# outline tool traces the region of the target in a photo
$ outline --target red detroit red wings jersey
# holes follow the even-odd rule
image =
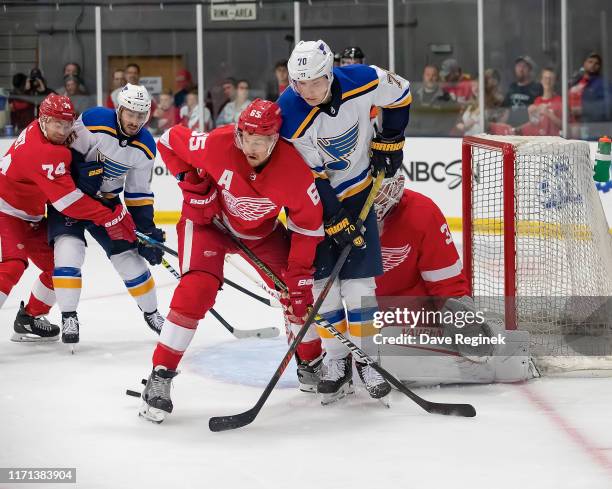
[[[28,221],[35,222],[40,221],[45,213],[45,206],[48,201],[59,211],[76,219],[98,220],[111,215],[110,211],[83,194],[75,185],[70,174],[70,168],[72,157],[70,150],[65,146],[52,144],[43,135],[37,120],[34,120],[17,138],[4,157],[0,158],[0,212]]]
[[[437,205],[429,198],[417,192],[405,189],[402,198],[398,204],[385,219],[381,233],[381,245],[384,274],[376,278],[377,287],[376,292],[377,296],[434,296],[452,297],[468,295],[468,284],[462,270],[462,264],[445,219]]]
[[[322,209],[312,173],[292,145],[282,140],[278,141],[268,162],[262,170],[257,172],[248,164],[244,155],[234,144],[234,126],[221,127],[207,134],[193,131],[183,126],[175,126],[163,134],[158,143],[159,152],[170,171],[175,174],[197,168],[204,170],[216,183],[220,197],[224,222],[236,236],[246,240],[261,238],[270,234],[278,223],[277,218],[281,208],[285,208],[287,215],[287,228],[293,232],[288,264],[306,268],[312,267],[316,246],[323,236]]]

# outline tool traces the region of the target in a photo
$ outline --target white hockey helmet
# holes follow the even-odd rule
[[[294,48],[288,61],[288,72],[290,81],[293,88],[297,92],[297,87],[296,82],[316,79],[324,76],[328,78],[330,86],[333,80],[333,70],[334,56],[329,46],[321,39],[316,41],[300,41]]]
[[[143,126],[149,118],[151,107],[151,98],[146,88],[142,85],[136,85],[128,83],[119,91],[118,97],[117,116],[120,129],[121,127],[119,112],[123,108],[139,113],[145,113],[146,115],[142,124]]]
[[[375,211],[378,222],[382,222],[385,217],[399,202],[403,194],[405,182],[405,176],[400,172],[398,172],[392,177],[384,179],[379,191],[375,197],[374,206]]]

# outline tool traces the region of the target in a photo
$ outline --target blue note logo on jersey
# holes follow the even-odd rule
[[[98,151],[97,161],[102,164],[104,169],[103,173],[104,177],[103,176],[104,180],[112,180],[120,178],[130,169],[130,167],[118,162],[111,159],[105,155]]]
[[[357,122],[341,135],[329,138],[318,138],[317,142],[320,148],[333,159],[324,163],[326,168],[332,170],[347,170],[350,166],[350,161],[349,157],[355,150],[359,134],[359,123]]]

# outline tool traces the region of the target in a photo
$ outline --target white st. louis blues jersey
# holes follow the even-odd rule
[[[100,161],[103,165],[103,181],[100,191],[107,197],[117,196],[124,190],[125,205],[136,206],[152,205],[154,196],[151,190],[151,180],[156,151],[155,141],[147,129],[142,128],[135,137],[129,137],[121,136],[118,127],[116,112],[111,109],[103,107],[95,107],[84,112],[75,123],[74,129],[77,137],[70,147],[84,155],[86,161]]]
[[[340,201],[346,198],[357,194],[371,183],[369,152],[370,143],[374,134],[370,116],[372,106],[394,109],[408,106],[412,100],[409,82],[395,74],[374,66],[360,65],[351,65],[334,68],[334,77],[339,83],[341,91],[341,102],[337,110],[322,111],[320,107],[311,107],[292,89],[285,90],[278,101],[282,111],[283,122],[280,134],[294,145],[318,178],[327,178]]]

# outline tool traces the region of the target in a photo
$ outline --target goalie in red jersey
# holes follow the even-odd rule
[[[468,282],[462,270],[462,263],[452,238],[449,227],[442,213],[436,204],[423,194],[404,188],[404,176],[399,173],[393,177],[384,180],[374,204],[380,233],[384,274],[376,278],[376,297],[406,297],[412,309],[437,309],[444,313],[464,315],[468,312],[476,314],[476,307],[470,294]],[[459,332],[464,336],[491,336],[491,329],[487,322],[458,327],[454,324],[444,324],[443,334],[455,337]],[[455,347],[459,354],[479,362],[491,354],[490,344],[476,347],[456,343]]]
[[[134,223],[121,204],[111,210],[77,189],[70,173],[72,154],[66,143],[71,136],[76,113],[68,97],[51,94],[44,99],[40,106],[38,118],[26,127],[0,161],[0,306],[4,303],[12,288],[18,283],[30,260],[42,271],[34,286],[28,303],[24,308],[23,301],[14,324],[13,341],[56,341],[59,337],[59,329],[45,318],[55,301],[52,279],[54,268],[53,249],[47,245],[47,227],[45,215],[47,203],[71,218],[81,220],[89,220],[104,227],[111,239],[135,241]]]
[[[144,401],[139,414],[151,421],[160,423],[173,408],[170,393],[172,379],[177,375],[177,366],[194,335],[199,321],[212,306],[223,280],[224,257],[228,253],[240,253],[228,232],[240,239],[287,284],[290,293],[285,300],[286,314],[294,335],[303,324],[308,306],[312,305],[313,263],[317,244],[323,239],[322,209],[312,174],[292,145],[278,138],[282,121],[279,107],[273,102],[256,99],[242,113],[236,126],[226,126],[207,133],[194,132],[182,126],[175,126],[164,133],[158,143],[158,150],[169,170],[179,179],[184,198],[181,217],[177,226],[181,280],[176,289],[153,356],[153,369],[142,395]],[[312,392],[316,390],[321,359],[321,343],[316,330],[313,326],[297,349],[298,375],[301,390]],[[287,232],[276,220],[282,207],[287,213]],[[212,222],[215,217],[224,223],[224,230]],[[262,275],[263,279],[272,287],[270,280]]]

